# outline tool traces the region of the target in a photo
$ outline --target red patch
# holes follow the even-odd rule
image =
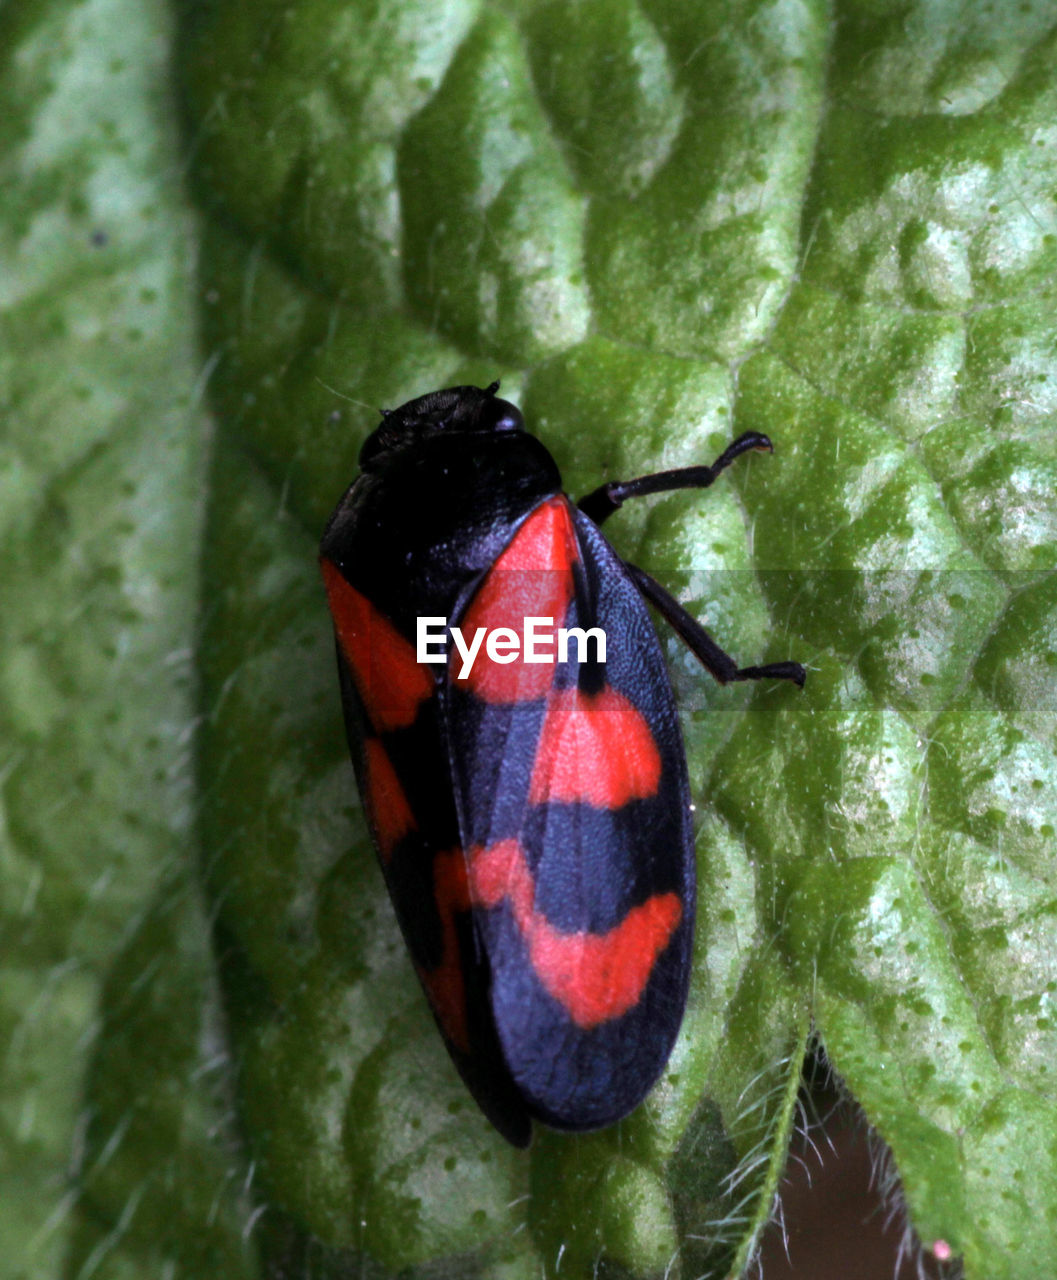
[[[576,1025],[587,1030],[623,1015],[639,1001],[657,958],[667,945],[682,916],[681,902],[675,893],[658,894],[630,910],[621,923],[604,934],[558,932],[534,906],[535,886],[518,841],[509,838],[487,849],[475,851],[471,859],[470,885],[475,906],[498,907],[505,898],[510,902],[515,921],[528,946],[530,963],[546,990],[562,1005]]]
[[[466,995],[455,925],[455,913],[469,911],[471,905],[466,860],[461,849],[437,853],[434,859],[434,894],[442,928],[442,959],[437,968],[427,971],[419,970],[420,977],[428,993],[436,1015],[447,1038],[461,1052],[468,1054],[470,1050],[467,1022]]]
[[[427,669],[417,662],[414,648],[366,598],[348,583],[334,564],[324,557],[320,562],[339,644],[352,671],[356,686],[375,731],[380,733],[411,725],[416,718],[419,705],[433,694],[433,680]]]
[[[402,787],[387,753],[378,739],[368,737],[365,741],[366,789],[367,807],[378,845],[384,859],[388,860],[392,850],[403,837],[416,828],[416,823]]]
[[[641,713],[620,693],[607,687],[596,694],[583,694],[576,688],[552,691],[541,734],[530,789],[531,803],[582,802],[598,808],[618,809],[632,800],[655,795],[661,775],[661,758],[649,727]]]
[[[486,576],[459,624],[468,644],[479,629],[509,628],[522,638],[526,617],[552,618],[554,628],[562,626],[573,595],[572,565],[579,557],[568,502],[563,496],[544,501],[526,520]],[[530,700],[545,696],[553,682],[554,662],[526,663],[520,653],[515,661],[505,664],[489,659],[483,645],[463,685],[488,702],[500,703]],[[462,665],[459,655],[453,651],[448,669],[454,681]],[[557,660],[556,646],[540,651]]]

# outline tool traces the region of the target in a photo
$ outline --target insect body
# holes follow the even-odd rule
[[[482,1110],[510,1142],[527,1145],[533,1117],[559,1129],[584,1130],[612,1124],[639,1104],[667,1062],[682,1018],[689,980],[695,898],[693,834],[686,763],[666,667],[645,600],[666,616],[720,681],[778,677],[804,683],[803,667],[789,662],[740,669],[658,583],[618,558],[597,527],[629,497],[681,487],[706,487],[739,453],[771,444],[756,432],[739,437],[715,463],[603,486],[575,505],[563,494],[556,464],[513,405],[496,397],[497,384],[435,391],[387,413],[360,453],[361,472],[334,512],[321,541],[321,562],[337,638],[339,671],[350,750],[380,861],[407,944],[450,1053]],[[422,622],[459,627],[461,653],[449,641],[446,661],[421,661]],[[519,640],[546,623],[566,631],[566,652],[550,639],[534,646]]]

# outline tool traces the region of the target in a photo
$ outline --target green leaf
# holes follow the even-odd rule
[[[158,1146],[159,1097],[136,1067],[157,1068],[185,1033],[188,1010],[156,1016],[149,1047],[142,1042],[109,1073],[95,1069],[90,1104],[84,1100],[84,1077],[98,1032],[105,977],[123,943],[140,925],[168,865],[188,865],[193,811],[190,740],[195,714],[193,651],[205,460],[192,301],[193,223],[180,187],[178,137],[165,84],[170,21],[164,5],[137,0],[25,0],[0,12],[0,403],[0,957],[0,1075],[0,1274],[26,1280],[60,1275],[78,1220],[87,1273],[163,1272],[172,1254],[146,1223],[188,1187],[239,1247],[240,1233],[223,1190],[232,1161],[214,1147],[210,1075],[187,1074],[168,1099],[170,1148]],[[152,964],[112,974],[104,1045],[119,1007],[162,998],[157,972],[179,965],[179,939],[159,932],[149,944]],[[202,919],[192,911],[189,949],[212,982]],[[182,1047],[200,1063],[205,1042],[191,1038]],[[121,1240],[129,1263],[110,1263]]]
[[[189,234],[159,70],[158,10],[117,0],[37,0],[0,19],[5,175],[19,202],[4,222],[5,430],[2,666],[4,929],[21,957],[0,1009],[20,1092],[5,1104],[0,1135],[32,1177],[8,1177],[17,1238],[42,1276],[60,1255],[65,1220],[56,1174],[74,1130],[87,1024],[109,967],[89,1082],[83,1193],[68,1274],[302,1274],[691,1277],[740,1273],[773,1206],[806,1043],[813,1033],[894,1154],[915,1228],[962,1257],[969,1280],[1045,1274],[1057,1248],[1057,900],[1053,853],[1057,820],[1057,443],[1056,21],[1048,1],[995,11],[967,0],[910,0],[897,8],[812,2],[284,0],[180,0],[175,68],[200,229],[200,357],[191,352],[184,263]],[[347,764],[315,545],[377,411],[433,388],[498,377],[561,465],[568,489],[712,458],[739,431],[766,431],[777,453],[742,464],[708,494],[674,494],[631,506],[606,526],[619,552],[650,569],[744,662],[796,657],[811,665],[808,687],[714,688],[673,638],[666,639],[698,807],[701,902],[690,1010],[667,1072],[642,1109],[611,1131],[573,1138],[540,1131],[529,1153],[511,1151],[478,1114],[446,1057],[398,937]],[[194,404],[204,367],[218,429],[206,463]],[[206,911],[187,886],[193,814]],[[186,728],[200,716],[193,791],[188,789]],[[194,645],[195,685],[177,659]]]

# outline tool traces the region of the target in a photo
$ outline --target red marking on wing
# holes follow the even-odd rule
[[[508,839],[486,849],[474,851],[471,858],[470,887],[474,904],[493,908],[508,900],[518,927],[528,946],[530,963],[546,990],[563,1006],[576,1025],[586,1030],[623,1015],[639,1001],[657,957],[665,949],[682,916],[682,906],[676,893],[662,893],[631,909],[619,924],[602,935],[587,932],[563,933],[554,928],[534,907],[535,885],[518,841]]]
[[[413,724],[419,705],[433,694],[433,680],[427,669],[416,661],[415,649],[365,597],[348,583],[334,564],[324,557],[321,563],[330,608],[341,649],[352,671],[357,688],[373,727],[379,733]]]
[[[661,758],[650,728],[641,713],[621,694],[608,686],[596,694],[583,694],[576,687],[551,691],[533,771],[529,798],[532,803],[561,802],[583,802],[598,808],[618,809],[632,800],[655,795],[661,775]]]
[[[546,501],[529,516],[487,574],[459,624],[467,644],[482,626],[490,632],[504,626],[523,636],[525,617],[550,617],[555,628],[562,626],[573,594],[572,564],[579,558],[568,502],[561,496]],[[483,646],[464,684],[485,701],[500,703],[543,698],[553,683],[554,662],[526,663],[520,653],[516,661],[504,665],[490,660]],[[456,679],[462,663],[458,653],[452,653],[450,669]],[[556,658],[556,646],[543,651]]]
[[[405,794],[388,754],[377,739],[368,737],[365,742],[366,799],[369,814],[381,854],[387,860],[393,848],[403,837],[417,827]]]
[[[468,911],[471,906],[466,859],[461,849],[439,852],[434,859],[434,894],[442,929],[442,960],[434,970],[418,970],[445,1035],[463,1054],[470,1051],[467,1021],[466,994],[455,924],[455,912]]]

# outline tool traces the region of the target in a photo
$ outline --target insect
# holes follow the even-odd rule
[[[773,447],[762,433],[740,435],[713,463],[604,484],[575,505],[564,493],[555,461],[495,384],[438,390],[387,412],[360,452],[361,473],[344,495],[321,538],[321,564],[336,634],[342,702],[354,768],[385,879],[414,964],[454,1062],[482,1110],[509,1142],[527,1146],[534,1118],[560,1130],[587,1130],[612,1124],[638,1105],[663,1069],[681,1024],[688,989],[695,904],[694,840],[685,756],[666,666],[646,604],[653,604],[721,683],[772,677],[804,684],[804,668],[793,661],[740,668],[659,583],[615,554],[598,527],[629,498],[681,488],[706,488],[739,454]]]

